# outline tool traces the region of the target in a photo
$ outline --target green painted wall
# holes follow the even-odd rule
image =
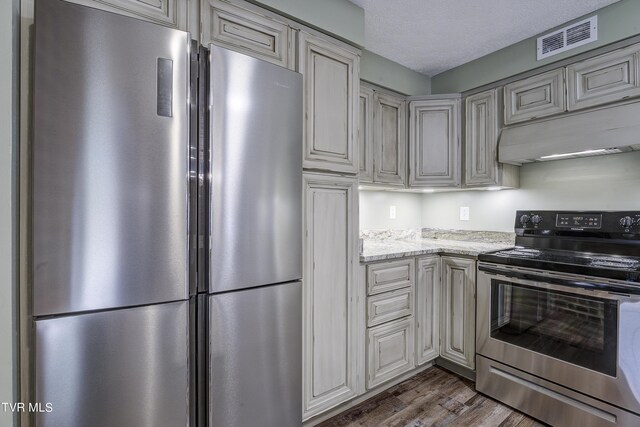
[[[622,0],[597,11],[598,19],[598,40],[594,42],[540,61],[536,61],[536,40],[538,36],[530,38],[435,76],[431,80],[433,93],[462,92],[558,61],[580,53],[640,34],[640,0]],[[584,17],[592,16],[592,12]],[[578,18],[571,23],[582,19]]]
[[[255,3],[322,31],[333,35],[351,44],[361,47],[365,47],[364,24],[365,18],[363,9],[346,0],[249,0]],[[416,95],[429,94],[430,88],[430,78],[371,52],[363,50],[361,65],[361,79],[392,90],[408,95]]]
[[[361,71],[360,76],[362,80],[399,92],[406,95],[425,95],[430,93],[431,89],[431,80],[428,76],[418,73],[403,66],[371,52],[364,50],[362,54],[361,63]]]
[[[297,20],[339,37],[358,46],[364,46],[364,10],[356,5],[346,0],[249,0]]]
[[[15,49],[18,2],[13,0],[0,0],[0,71],[0,402],[14,402],[14,367],[13,363],[14,349],[14,268],[14,212],[15,206],[14,201],[13,174],[15,170],[15,144],[16,128],[15,123],[16,81],[14,73],[16,62]],[[12,413],[0,410],[0,426],[10,426],[13,422]]]

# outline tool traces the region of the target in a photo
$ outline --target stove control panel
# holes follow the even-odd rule
[[[556,226],[566,228],[593,229],[600,229],[602,225],[602,214],[566,214],[560,213],[556,215]]]
[[[576,235],[576,233],[614,233],[626,238],[640,239],[640,211],[516,211],[515,229],[517,234],[554,235]]]

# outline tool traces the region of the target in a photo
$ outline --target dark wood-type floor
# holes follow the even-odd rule
[[[434,426],[539,427],[544,425],[509,407],[476,392],[474,388],[474,383],[438,367],[434,366],[345,412],[320,424],[321,427],[358,426],[400,426],[413,427]]]

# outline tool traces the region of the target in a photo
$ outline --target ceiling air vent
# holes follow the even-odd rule
[[[597,40],[597,14],[585,20],[573,24],[540,37],[537,40],[537,61],[548,57],[577,47]]]

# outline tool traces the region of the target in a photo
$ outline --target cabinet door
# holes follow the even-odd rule
[[[357,216],[357,179],[311,174],[304,174],[305,217],[303,283],[303,373],[304,419],[309,418],[351,398],[356,394],[356,354],[357,328],[355,271],[353,264],[358,255],[357,242],[358,227],[354,220]]]
[[[436,256],[430,256],[417,259],[416,304],[416,364],[420,365],[432,360],[439,356],[439,325],[440,289],[441,285],[440,278],[440,257]]]
[[[409,177],[409,187],[459,187],[461,182],[460,163],[460,140],[459,136],[460,120],[460,99],[447,99],[443,100],[410,101]]]
[[[156,23],[168,27],[178,29],[185,31],[188,30],[188,24],[187,11],[188,1],[182,0],[70,0],[70,2],[92,7],[95,8]]]
[[[359,153],[359,173],[358,175],[360,182],[373,182],[373,98],[374,94],[373,90],[365,86],[361,86],[360,91],[358,115],[359,115],[358,137]]]
[[[640,95],[640,88],[638,62],[640,46],[636,45],[599,56],[567,66],[568,107],[570,111],[624,99]]]
[[[359,53],[355,50],[342,45],[335,44],[323,38],[299,31],[299,70],[304,76],[304,107],[305,111],[303,168],[334,172],[358,174],[358,147],[357,143],[359,88]]]
[[[504,120],[506,125],[512,124],[536,118],[540,118],[565,111],[564,76],[564,70],[562,68],[508,84],[504,88],[505,119]]]
[[[375,93],[374,98],[375,107],[374,116],[374,155],[373,178],[374,182],[404,187],[406,183],[406,102],[402,98],[385,94]]]
[[[441,346],[440,353],[441,357],[474,370],[475,361],[475,260],[442,256],[442,301],[443,315],[441,321]]]
[[[291,69],[295,69],[294,32],[286,23],[278,21],[265,13],[261,13],[218,0],[209,0],[204,2],[202,13],[202,43],[206,45],[211,43],[273,63]]]
[[[370,389],[405,372],[411,370],[414,366],[414,317],[409,317],[368,329],[367,368],[367,389]]]
[[[497,184],[498,168],[497,152],[498,142],[498,120],[497,91],[494,89],[489,91],[480,93],[466,98],[465,105],[465,184],[470,185],[488,185]]]

